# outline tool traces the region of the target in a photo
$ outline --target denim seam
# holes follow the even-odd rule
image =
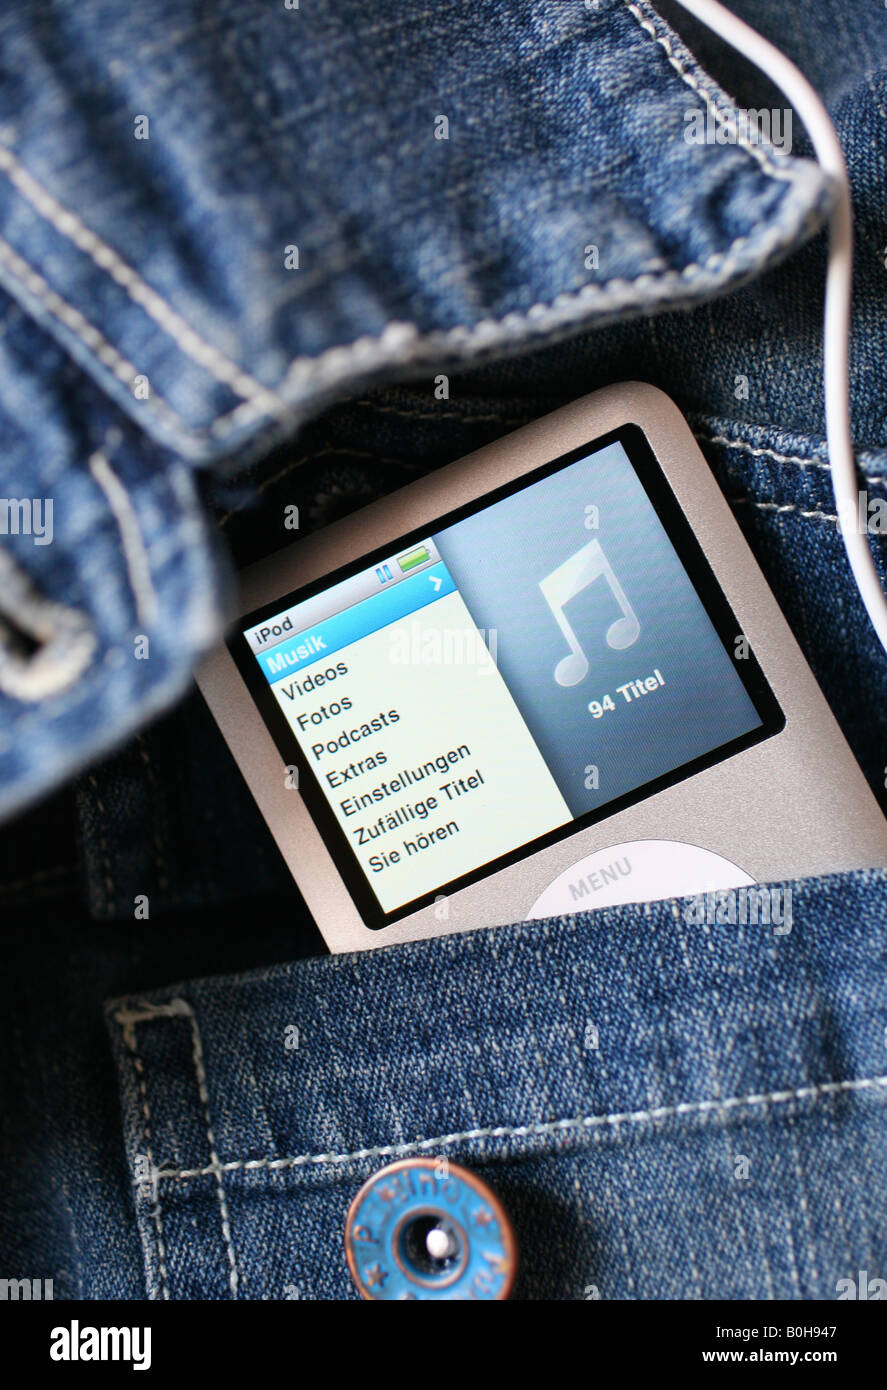
[[[5,264],[13,278],[17,281],[55,318],[71,331],[89,352],[103,365],[109,368],[117,379],[130,389],[138,370],[80,312],[70,304],[26,261],[14,249],[4,238],[0,237],[0,263]],[[177,432],[194,433],[188,421],[155,391],[143,401],[159,418],[169,416],[168,427]]]
[[[77,215],[63,205],[35,179],[8,148],[0,145],[0,169],[38,214],[87,256],[126,292],[127,296],[158,324],[186,355],[205,368],[234,393],[246,399],[263,399],[274,408],[282,405],[270,391],[198,334],[110,245],[87,227]]]
[[[769,502],[771,501],[759,501],[746,497],[736,497],[729,500],[731,506],[746,505],[765,511],[770,511],[776,513],[796,513],[805,518],[837,523],[839,519],[837,514],[828,513],[817,509],[805,509],[796,504]],[[882,531],[871,531],[869,534],[876,538],[880,538],[886,533]]]
[[[689,281],[698,273],[713,272],[710,289],[725,282],[734,269],[738,252],[750,241],[746,234],[736,238],[725,251],[711,254],[703,263],[693,262],[677,271],[644,272],[630,280],[619,278],[556,295],[555,300],[474,324],[421,335],[415,325],[391,320],[379,335],[361,337],[346,345],[332,346],[314,357],[296,357],[275,389],[264,387],[205,340],[107,244],[57,201],[6,148],[0,145],[0,168],[35,211],[126,290],[130,298],[163,328],[184,354],[245,400],[226,415],[217,416],[208,428],[194,428],[160,397],[148,397],[155,410],[169,413],[185,427],[185,435],[193,441],[208,441],[256,419],[290,413],[294,406],[280,394],[281,388],[302,389],[317,375],[317,389],[332,389],[364,359],[366,367],[378,367],[380,356],[386,365],[411,365],[450,349],[467,356],[494,346],[529,327],[551,332],[575,320],[576,313],[564,315],[568,306],[583,306],[597,297],[610,298],[614,312],[658,302],[654,288]],[[30,289],[125,384],[130,385],[136,369],[7,245],[7,253],[26,269],[25,279],[10,262],[11,273],[25,284],[32,277],[43,290]],[[671,65],[768,174],[787,183],[797,183],[800,171],[775,165],[759,146],[752,145],[675,53],[668,38],[660,34],[635,5],[626,5],[643,31],[664,49]],[[763,264],[770,252],[788,246],[800,229],[783,231],[777,220],[769,231],[781,230],[768,249],[765,233]],[[181,342],[169,324],[180,325],[185,337]],[[200,345],[200,357],[185,344]],[[225,364],[222,375],[212,364]],[[390,339],[393,353],[386,357]],[[58,313],[61,304],[67,317]]]
[[[696,433],[697,440],[742,450],[756,457],[768,457],[777,462],[795,463],[803,468],[811,467],[827,471],[831,471],[831,465],[827,460],[811,459],[796,455],[784,454],[762,446],[754,446],[745,440],[728,438],[722,435],[708,435]],[[857,463],[867,482],[878,484],[887,484],[887,476],[867,473],[861,459],[857,459]]]
[[[169,1288],[166,1261],[166,1253],[159,1191],[151,1149],[151,1118],[144,1067],[137,1046],[134,1021],[121,1021],[122,1036],[131,1054],[136,1074],[141,1106],[145,1152],[151,1171],[147,1177],[137,1180],[136,1187],[148,1187],[151,1203],[151,1213],[156,1233],[157,1261],[161,1295],[164,1300],[169,1300]],[[153,1274],[149,1263],[149,1298],[155,1299],[157,1290],[153,1285]]]
[[[211,1121],[207,1083],[199,1027],[193,1011],[187,1005],[192,1031],[192,1052],[199,1094],[204,1109],[207,1137],[211,1161],[211,1167],[215,1177],[220,1211],[220,1219],[229,1267],[228,1281],[232,1296],[235,1300],[238,1295],[239,1277],[233,1243],[228,1206],[222,1176],[222,1170],[215,1144],[215,1139]],[[185,1004],[185,1000],[172,1002]]]
[[[93,478],[102,491],[118,528],[124,562],[133,596],[137,621],[150,625],[156,618],[158,606],[157,596],[152,577],[149,555],[137,513],[127,488],[112,469],[109,457],[118,446],[122,437],[119,430],[113,427],[107,430],[101,445],[88,459],[88,468]]]
[[[64,205],[28,170],[8,147],[0,145],[0,169],[23,197],[59,234],[69,240],[124,290],[130,299],[145,311],[186,354],[246,401],[264,398],[274,407],[285,409],[285,403],[241,366],[200,335],[112,246],[86,225],[78,215]],[[670,63],[684,82],[701,97],[717,121],[728,129],[742,147],[774,178],[792,182],[792,170],[777,165],[762,147],[751,142],[727,110],[722,109],[675,52],[667,35],[658,33],[653,25],[633,3],[626,6],[643,31],[664,49]]]
[[[782,504],[766,501],[759,501],[746,497],[736,497],[730,499],[730,506],[747,505],[765,511],[770,511],[776,513],[796,513],[805,518],[833,522],[838,522],[837,514],[827,513],[817,509],[805,509],[796,504]]]
[[[743,440],[735,440],[722,435],[709,435],[697,433],[697,439],[704,442],[739,449],[749,453],[754,456],[767,457],[779,462],[795,463],[804,468],[812,467],[829,471],[831,466],[826,460],[810,459],[797,455],[791,455],[783,454],[769,448],[755,446]]]
[[[390,1157],[426,1149],[432,1149],[476,1139],[520,1138],[554,1134],[572,1130],[590,1130],[627,1124],[642,1124],[670,1118],[713,1113],[724,1115],[741,1108],[782,1104],[871,1090],[886,1090],[886,1075],[824,1083],[791,1089],[711,1100],[688,1102],[642,1110],[583,1116],[527,1125],[477,1128],[428,1139],[417,1139],[403,1144],[376,1146],[345,1153],[304,1154],[293,1157],[231,1161],[220,1165],[224,1172],[285,1169],[314,1164],[341,1164],[373,1158]],[[162,1179],[183,1180],[206,1176],[218,1171],[212,1166],[191,1169],[155,1170],[153,1176],[157,1183]]]
[[[695,301],[693,279],[709,276],[704,290],[712,293],[727,283],[740,264],[739,253],[750,240],[744,235],[737,237],[724,251],[714,252],[704,261],[658,273],[644,272],[630,280],[619,277],[558,294],[550,303],[536,303],[527,310],[510,312],[501,318],[486,318],[469,327],[461,325],[420,335],[415,325],[391,321],[381,336],[327,349],[316,357],[295,358],[276,389],[296,393],[313,384],[319,390],[330,390],[352,370],[352,358],[364,357],[375,371],[382,365],[413,367],[454,353],[458,361],[468,361],[516,340],[526,343],[528,328],[534,336],[552,336],[581,321],[587,307],[594,304],[601,317],[663,306],[679,307],[688,294]],[[760,237],[760,256],[755,268],[762,271],[772,258],[801,237],[820,219],[811,208],[800,225],[783,226],[777,218]],[[254,402],[247,401],[212,422],[208,433],[219,439],[234,429],[252,423],[258,414]],[[389,333],[395,338],[393,354],[386,356],[384,338]],[[687,286],[684,297],[678,291]]]
[[[159,821],[161,800],[159,782],[151,757],[149,745],[143,734],[137,732],[135,739],[141,760],[144,767],[151,798],[151,829],[155,860],[158,887],[162,896],[167,898],[169,891],[169,875],[167,865],[168,858],[165,839],[161,832]]]
[[[163,1019],[187,1019],[190,1023],[192,1038],[192,1055],[199,1097],[203,1108],[210,1158],[205,1174],[215,1176],[222,1232],[229,1267],[228,1283],[233,1299],[238,1297],[239,1276],[233,1244],[229,1213],[222,1177],[228,1165],[221,1164],[217,1153],[210,1112],[208,1089],[199,1026],[194,1011],[183,997],[173,997],[165,1005],[142,1004],[116,1011],[114,1016],[128,1041],[134,1038],[136,1023]],[[147,1154],[151,1169],[150,1179],[156,1188],[156,1181],[159,1170],[155,1168],[151,1156]],[[143,1112],[147,1116],[147,1094],[143,1089]]]
[[[98,781],[91,771],[87,776],[88,784],[92,787],[99,818],[99,825],[98,836],[102,855],[103,867],[104,886],[107,897],[107,908],[111,908],[116,898],[116,893],[106,835],[106,828],[108,821],[106,808],[100,794]]]
[[[691,72],[675,52],[667,33],[658,32],[654,22],[636,5],[630,0],[626,0],[626,6],[643,31],[656,43],[662,47],[670,64],[689,87],[700,96],[715,119],[726,128],[737,144],[744,148],[772,177],[789,181],[793,176],[790,170],[775,163],[769,156],[763,146],[752,142],[736,122],[731,112],[722,108],[700,82],[695,73]],[[653,18],[660,19],[654,12]]]
[[[317,390],[332,390],[363,364],[368,369],[383,366],[416,366],[451,351],[465,360],[522,336],[529,327],[549,335],[578,320],[591,301],[610,300],[599,307],[601,314],[618,313],[669,302],[671,290],[701,273],[710,273],[709,291],[726,284],[738,265],[738,255],[750,239],[741,234],[725,249],[699,262],[657,273],[644,272],[630,280],[620,277],[559,294],[550,303],[537,302],[528,309],[481,320],[469,328],[461,324],[450,329],[421,335],[415,325],[392,319],[378,335],[358,337],[347,344],[331,346],[315,356],[293,358],[276,390],[300,391],[314,384]],[[129,388],[138,371],[81,313],[68,303],[0,237],[0,257],[15,278],[79,339],[85,348]],[[256,398],[247,399],[228,413],[217,416],[208,427],[194,427],[153,388],[145,402],[157,416],[171,416],[168,425],[178,442],[207,443],[261,419],[294,413],[295,403],[276,395],[273,412]],[[811,211],[801,226],[784,229],[775,221],[770,231],[779,235],[764,235],[761,268],[817,220]]]

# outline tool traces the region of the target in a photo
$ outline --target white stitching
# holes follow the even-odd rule
[[[149,1185],[153,1200],[151,1211],[155,1226],[157,1241],[158,1267],[162,1296],[164,1300],[170,1300],[166,1264],[166,1256],[157,1175],[151,1151],[151,1121],[144,1068],[138,1053],[132,1015],[115,1015],[122,1026],[123,1038],[131,1052],[137,1076],[145,1129],[145,1153],[150,1169],[150,1176],[136,1181],[135,1186]],[[155,1297],[153,1288],[149,1297]]]
[[[154,290],[138,274],[116,251],[87,227],[78,216],[66,208],[35,180],[10,150],[0,144],[0,168],[31,206],[62,235],[92,259],[96,266],[123,288],[127,295],[173,339],[183,352],[190,356],[236,394],[246,399],[265,402],[265,409],[270,415],[286,408],[281,400],[204,339]]]
[[[795,1170],[798,1183],[798,1205],[803,1216],[807,1237],[807,1256],[813,1284],[821,1298],[820,1277],[816,1253],[816,1245],[810,1220],[809,1201],[806,1190],[800,1152],[793,1127],[790,1135],[793,1153]],[[786,1016],[789,1011],[786,1002]]]
[[[638,7],[627,0],[627,8],[643,30],[664,49],[670,64],[689,87],[700,96],[715,119],[724,126],[740,145],[759,162],[764,170],[776,178],[790,181],[793,176],[790,171],[774,163],[763,148],[751,142],[731,114],[721,109],[701,84],[696,76],[687,69],[682,61],[675,53],[667,34],[658,33],[653,23],[645,17]]]
[[[181,417],[177,417],[192,440],[204,440],[211,435],[218,438],[263,414],[291,413],[293,409],[279,393],[297,382],[302,388],[316,376],[320,378],[316,387],[330,389],[350,373],[353,359],[364,359],[367,367],[377,367],[391,348],[390,361],[397,365],[416,364],[422,359],[450,349],[464,352],[476,346],[481,350],[501,341],[498,331],[522,333],[529,322],[539,327],[547,319],[549,330],[575,321],[576,313],[566,314],[568,306],[582,307],[589,300],[609,296],[614,312],[638,302],[638,297],[625,299],[625,290],[641,289],[640,301],[657,282],[666,285],[692,278],[698,271],[717,272],[720,284],[732,272],[737,254],[747,243],[747,236],[739,236],[722,252],[711,253],[703,263],[692,262],[678,271],[644,272],[630,280],[619,278],[560,294],[548,303],[537,302],[526,311],[510,313],[499,319],[484,319],[471,328],[459,327],[421,337],[415,325],[391,320],[377,337],[364,336],[344,345],[331,347],[315,357],[304,356],[293,359],[274,392],[260,385],[233,363],[228,366],[245,382],[251,382],[260,395],[250,392],[241,405],[213,420],[208,430],[193,427]],[[174,321],[213,357],[228,362],[194,330],[114,252],[64,208],[20,164],[21,179],[15,183],[12,166],[16,159],[7,149],[6,172],[41,215],[48,216],[20,185],[26,184],[42,204],[59,209],[55,219],[47,218],[62,235],[70,236],[68,226],[79,226],[91,246],[102,248],[101,256],[88,251],[97,266],[110,271],[107,259],[124,272],[123,287],[131,290],[130,276],[138,282],[157,305],[165,328]],[[634,5],[626,6],[646,33],[664,48],[671,64],[687,84],[699,94],[717,119],[736,133],[737,141],[775,177],[786,182],[796,181],[797,172],[772,164],[759,146],[751,145],[675,55],[667,38],[660,36]],[[102,342],[102,351],[93,348],[100,360],[106,361],[103,352],[119,362],[125,361],[77,311],[65,306],[70,316],[77,315],[93,337]],[[770,235],[771,248],[788,244],[791,237]],[[176,415],[175,411],[159,399],[149,398],[152,404]],[[403,354],[409,342],[415,342],[418,350],[411,357]],[[769,253],[767,234],[761,238],[765,263]],[[126,363],[127,377],[120,377],[129,383],[136,370]],[[266,397],[274,403],[272,411],[260,403]],[[44,291],[63,302],[41,279]],[[76,333],[78,328],[69,320],[68,325]],[[142,291],[136,302],[143,303]]]
[[[817,509],[806,510],[795,504],[779,504],[771,502],[762,502],[743,497],[731,498],[731,505],[748,505],[761,510],[772,511],[778,513],[788,513],[795,512],[804,517],[834,522],[838,521],[837,514],[826,513]]]
[[[589,304],[597,304],[600,315],[615,314],[644,303],[666,302],[673,306],[680,301],[668,292],[691,281],[699,272],[709,276],[708,288],[724,284],[737,267],[738,255],[748,239],[740,235],[723,251],[714,252],[704,260],[657,274],[644,273],[630,280],[620,277],[559,294],[550,303],[537,302],[527,310],[511,312],[500,319],[486,318],[469,327],[464,325],[420,335],[415,325],[392,321],[378,338],[361,338],[348,345],[329,348],[315,358],[299,357],[291,363],[277,390],[303,390],[312,383],[318,391],[331,389],[351,373],[352,357],[364,358],[367,368],[379,369],[385,363],[414,366],[453,353],[463,361],[517,337],[524,341],[528,325],[548,334],[576,324]],[[218,438],[235,428],[249,423],[260,413],[253,402],[247,401],[213,421],[209,431]],[[779,224],[773,224],[760,235],[760,263],[766,266],[773,252],[789,244],[799,231],[786,233]],[[664,286],[659,300],[654,300],[653,289]]]
[[[198,1023],[193,1011],[189,1008],[192,1029],[193,1057],[199,1093],[205,1112],[206,1130],[211,1162],[209,1167],[215,1176],[219,1203],[221,1224],[229,1265],[229,1285],[233,1299],[238,1297],[239,1278],[233,1244],[228,1207],[222,1179],[222,1169],[216,1149],[211,1121],[207,1083]],[[185,1003],[176,999],[173,1003]]]
[[[805,458],[801,456],[783,454],[769,448],[753,446],[746,441],[731,439],[722,435],[709,435],[697,433],[697,439],[706,442],[741,449],[755,456],[766,456],[778,462],[796,463],[804,468],[813,467],[830,471],[830,464],[826,461]]]
[[[796,463],[803,468],[812,467],[830,471],[830,464],[827,460],[809,459],[800,456],[783,454],[769,448],[753,446],[748,441],[733,439],[720,435],[708,435],[697,433],[696,437],[701,441],[743,450],[755,456],[766,456],[778,462]],[[887,483],[887,476],[866,473],[864,465],[860,462],[865,480],[870,483],[883,484]]]
[[[735,268],[737,254],[749,239],[740,235],[724,251],[711,253],[703,262],[692,262],[678,270],[669,270],[659,274],[643,273],[629,280],[620,277],[559,294],[549,303],[537,302],[525,311],[509,313],[500,319],[484,319],[470,327],[460,326],[421,337],[415,325],[392,320],[378,336],[364,336],[344,345],[332,346],[315,357],[301,356],[292,360],[274,396],[284,412],[292,413],[296,406],[283,402],[278,392],[297,383],[302,389],[317,376],[316,389],[331,389],[351,373],[353,359],[363,359],[368,370],[385,364],[414,365],[448,351],[465,354],[501,343],[500,329],[506,336],[523,334],[527,324],[546,325],[547,332],[577,321],[577,313],[590,301],[609,298],[610,304],[601,312],[616,312],[644,301],[644,293],[658,283],[668,287],[689,280],[699,272],[713,274],[722,285]],[[7,245],[7,259],[14,274],[62,320],[119,379],[129,386],[137,372],[85,318],[52,290],[42,278]],[[227,414],[215,417],[208,430],[194,427],[155,392],[146,402],[158,413],[168,413],[193,441],[224,435],[262,415],[264,408],[257,398],[244,401]],[[761,238],[764,264],[772,251],[788,244],[798,231],[785,235],[775,226]],[[416,350],[412,355],[406,353],[407,344],[415,344]],[[625,293],[644,286],[640,296]]]
[[[839,519],[837,515],[814,509],[804,509],[795,504],[779,504],[772,502],[760,502],[744,497],[729,498],[731,506],[748,505],[758,509],[778,513],[789,513],[794,512],[806,518],[817,519],[837,523]],[[873,530],[868,534],[880,539],[886,532]]]
[[[372,1147],[345,1153],[308,1154],[285,1158],[232,1161],[220,1165],[222,1171],[278,1170],[313,1164],[334,1164],[389,1157],[478,1139],[528,1137],[551,1134],[577,1129],[593,1129],[624,1124],[639,1124],[685,1115],[725,1114],[737,1108],[783,1103],[887,1087],[887,1074],[877,1077],[822,1083],[818,1085],[707,1101],[687,1102],[645,1110],[598,1115],[590,1115],[522,1126],[503,1126],[472,1129],[429,1139],[418,1139],[407,1143]],[[213,1166],[191,1169],[157,1170],[155,1178],[180,1180],[205,1176],[216,1171]]]
[[[328,390],[352,374],[355,360],[363,363],[367,370],[379,368],[384,363],[398,363],[417,360],[403,355],[413,343],[420,349],[424,344],[431,345],[435,335],[428,335],[422,340],[415,325],[393,319],[375,336],[365,335],[345,345],[335,345],[314,356],[297,357],[290,363],[277,391],[297,384],[302,390],[317,377],[316,388]],[[263,413],[255,401],[246,401],[228,413],[217,417],[210,426],[210,432],[219,437],[244,424],[248,424]],[[455,329],[447,332],[445,336],[462,331]],[[294,410],[292,404],[285,409]]]
[[[646,288],[660,281],[666,283],[676,278],[690,277],[700,270],[711,270],[720,265],[722,278],[730,272],[737,254],[749,239],[741,235],[732,242],[725,252],[712,253],[703,263],[693,262],[676,272],[668,270],[660,274],[645,272],[628,281],[618,278],[559,295],[548,305],[537,303],[525,312],[508,314],[502,320],[485,319],[469,329],[460,326],[441,333],[427,335],[416,344],[426,354],[456,345],[466,348],[478,338],[482,347],[499,326],[507,329],[553,314],[570,304],[612,293],[617,302],[621,291],[643,284]],[[626,0],[628,10],[644,32],[663,48],[670,63],[685,83],[701,97],[716,120],[731,132],[738,142],[771,176],[786,182],[794,182],[797,174],[791,168],[779,166],[770,159],[765,150],[751,142],[728,113],[721,110],[710,95],[676,55],[667,36],[658,34],[655,28],[636,6]],[[247,402],[230,413],[229,417],[219,417],[211,426],[214,432],[250,418],[251,403]],[[293,361],[278,388],[287,386],[304,369],[309,378],[318,359],[301,359]],[[332,349],[335,354],[348,349]]]
[[[135,1007],[121,1008],[113,1016],[121,1025],[127,1039],[134,1038],[135,1024],[162,1018],[188,1018],[192,1033],[192,1053],[199,1096],[204,1109],[210,1158],[210,1163],[203,1173],[215,1176],[220,1210],[221,1224],[229,1266],[228,1282],[233,1298],[238,1296],[239,1277],[233,1245],[229,1213],[222,1180],[222,1173],[228,1166],[220,1163],[216,1148],[210,1113],[208,1089],[199,1028],[194,1011],[184,998],[176,997],[164,1004],[140,1003]],[[152,1175],[155,1184],[162,1170],[155,1169],[152,1161]],[[147,1107],[146,1096],[143,1106]]]
[[[5,263],[26,289],[48,309],[50,313],[68,327],[102,364],[109,368],[117,379],[131,389],[137,370],[81,313],[61,297],[4,239],[0,236],[0,262]],[[170,415],[170,426],[177,431],[181,428],[191,431],[188,421],[154,391],[143,403],[159,415]]]
[[[119,530],[124,558],[136,606],[136,615],[141,623],[150,624],[155,620],[158,606],[146,544],[142,534],[138,517],[126,487],[112,470],[104,450],[114,448],[121,438],[117,430],[108,430],[101,448],[89,456],[88,467],[93,477],[104,493]]]
[[[100,846],[103,870],[103,882],[106,898],[106,905],[109,910],[108,915],[113,915],[112,908],[116,897],[115,882],[108,847],[106,832],[108,824],[108,817],[106,807],[101,796],[97,779],[93,772],[89,772],[86,779],[93,791],[95,802],[100,818],[98,822],[98,837]]]
[[[312,384],[317,391],[332,389],[352,373],[352,357],[363,358],[368,371],[389,364],[412,367],[454,353],[461,362],[516,338],[524,342],[528,325],[549,335],[580,321],[587,305],[596,303],[600,314],[617,314],[641,304],[667,303],[674,307],[680,300],[668,292],[689,282],[700,272],[709,276],[707,288],[724,284],[737,267],[739,252],[748,240],[740,235],[723,251],[714,252],[704,260],[658,274],[643,273],[630,280],[620,277],[559,294],[550,303],[537,302],[527,310],[510,312],[502,318],[486,318],[469,327],[464,325],[420,335],[415,325],[392,320],[378,338],[361,338],[348,345],[329,348],[316,357],[299,357],[292,362],[276,390],[293,392]],[[213,421],[209,431],[219,439],[234,428],[249,424],[260,412],[251,400]],[[797,229],[786,233],[779,224],[773,224],[760,235],[760,268],[767,264],[773,252],[789,244],[799,233]],[[652,290],[664,287],[659,299],[655,300]],[[694,297],[693,289],[684,291]]]

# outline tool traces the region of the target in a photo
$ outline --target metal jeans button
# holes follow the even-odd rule
[[[363,1299],[381,1301],[413,1299],[506,1300],[513,1284],[517,1263],[517,1247],[509,1219],[495,1193],[472,1172],[443,1158],[410,1158],[391,1164],[371,1176],[354,1197],[346,1219],[345,1248],[350,1272]]]

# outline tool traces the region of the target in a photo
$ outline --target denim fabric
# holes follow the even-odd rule
[[[688,104],[704,109],[729,130],[732,106],[650,10],[621,0],[501,3],[366,6],[358,0],[294,11],[258,3],[221,4],[203,21],[181,0],[134,10],[103,0],[45,6],[35,1],[17,9],[0,35],[0,61],[9,76],[0,97],[0,304],[9,337],[0,410],[15,497],[53,498],[56,539],[44,547],[25,535],[7,539],[23,588],[9,603],[12,620],[42,647],[42,680],[25,683],[21,651],[0,657],[0,808],[8,813],[132,731],[181,692],[193,663],[222,632],[222,567],[190,504],[194,465],[212,463],[224,474],[260,454],[346,386],[514,353],[596,323],[665,306],[686,305],[739,284],[795,249],[822,222],[831,194],[815,165],[751,143],[693,144],[684,140]]]
[[[12,589],[18,618],[57,629],[38,700],[9,693],[29,663],[0,661],[0,800],[8,812],[91,762],[80,782],[5,831],[0,889],[7,965],[2,988],[4,1194],[0,1197],[0,1274],[56,1277],[56,1297],[353,1297],[341,1246],[344,1211],[363,1178],[393,1156],[432,1151],[472,1165],[503,1195],[522,1245],[519,1297],[834,1297],[837,1278],[885,1277],[885,873],[851,874],[793,884],[793,931],[689,926],[680,903],[650,904],[326,960],[297,893],[205,708],[194,695],[149,729],[144,722],[184,690],[195,658],[219,633],[229,582],[223,546],[244,561],[292,540],[281,518],[293,503],[309,530],[589,390],[627,377],[654,381],[682,406],[883,807],[887,661],[868,629],[834,525],[820,383],[823,236],[804,246],[829,200],[795,121],[793,158],[683,140],[686,109],[722,99],[675,35],[644,4],[488,0],[464,5],[216,6],[204,16],[170,0],[145,12],[103,4],[19,6],[0,34],[7,87],[0,161],[0,285],[0,408],[6,492],[56,498],[54,544],[0,536],[0,548],[38,587]],[[887,319],[883,312],[887,28],[835,0],[778,10],[747,0],[739,8],[802,64],[828,101],[848,159],[857,217],[852,408],[861,478],[872,497],[887,497]],[[781,99],[685,26],[741,106],[781,105]],[[148,374],[153,404],[133,396],[132,376]],[[136,115],[150,116],[150,141],[132,140]],[[437,114],[452,120],[448,143],[430,135]],[[434,399],[433,377],[448,370],[450,399]],[[150,635],[150,660],[131,656],[138,634]],[[150,920],[133,920],[136,896],[149,898]],[[280,269],[294,242],[302,269]]]
[[[597,3],[365,6],[357,0],[295,11],[255,3],[218,5],[202,24],[177,0],[141,12],[94,0],[91,5],[27,6],[5,37],[7,138],[0,160],[9,244],[2,281],[146,431],[192,457],[227,455],[244,435],[277,415],[297,416],[336,386],[390,367],[477,354],[630,308],[691,301],[785,254],[822,211],[822,180],[816,168],[742,145],[693,146],[683,139],[688,101],[712,103],[732,119],[721,94],[646,10],[615,0]],[[70,306],[67,314],[18,272],[13,256],[22,256]],[[102,331],[115,354],[100,353],[69,313],[95,317],[100,304]],[[149,400],[133,400],[130,370],[117,371],[121,356],[153,382]],[[584,246],[598,244],[600,267],[586,268]],[[290,244],[300,250],[297,275],[284,264]],[[450,121],[449,139],[434,139],[437,117]]]
[[[878,1178],[887,1094],[887,977],[883,950],[887,874],[876,871],[793,884],[791,932],[759,927],[686,925],[683,903],[655,904],[480,932],[349,957],[335,957],[118,1000],[109,1005],[108,1021],[121,1073],[125,1128],[148,1296],[156,1298],[354,1298],[341,1248],[345,1211],[363,1178],[394,1157],[432,1153],[470,1164],[497,1189],[512,1216],[523,1254],[517,1297],[582,1299],[592,1285],[602,1298],[835,1298],[837,1279],[883,1266],[887,1194]],[[105,1293],[132,1291],[109,1272]]]

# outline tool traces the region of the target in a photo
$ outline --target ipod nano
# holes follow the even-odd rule
[[[351,950],[520,920],[887,863],[887,825],[683,417],[668,397],[651,386],[629,382],[587,396],[269,558],[243,575],[240,615],[228,639],[200,670],[200,687],[331,951]]]

